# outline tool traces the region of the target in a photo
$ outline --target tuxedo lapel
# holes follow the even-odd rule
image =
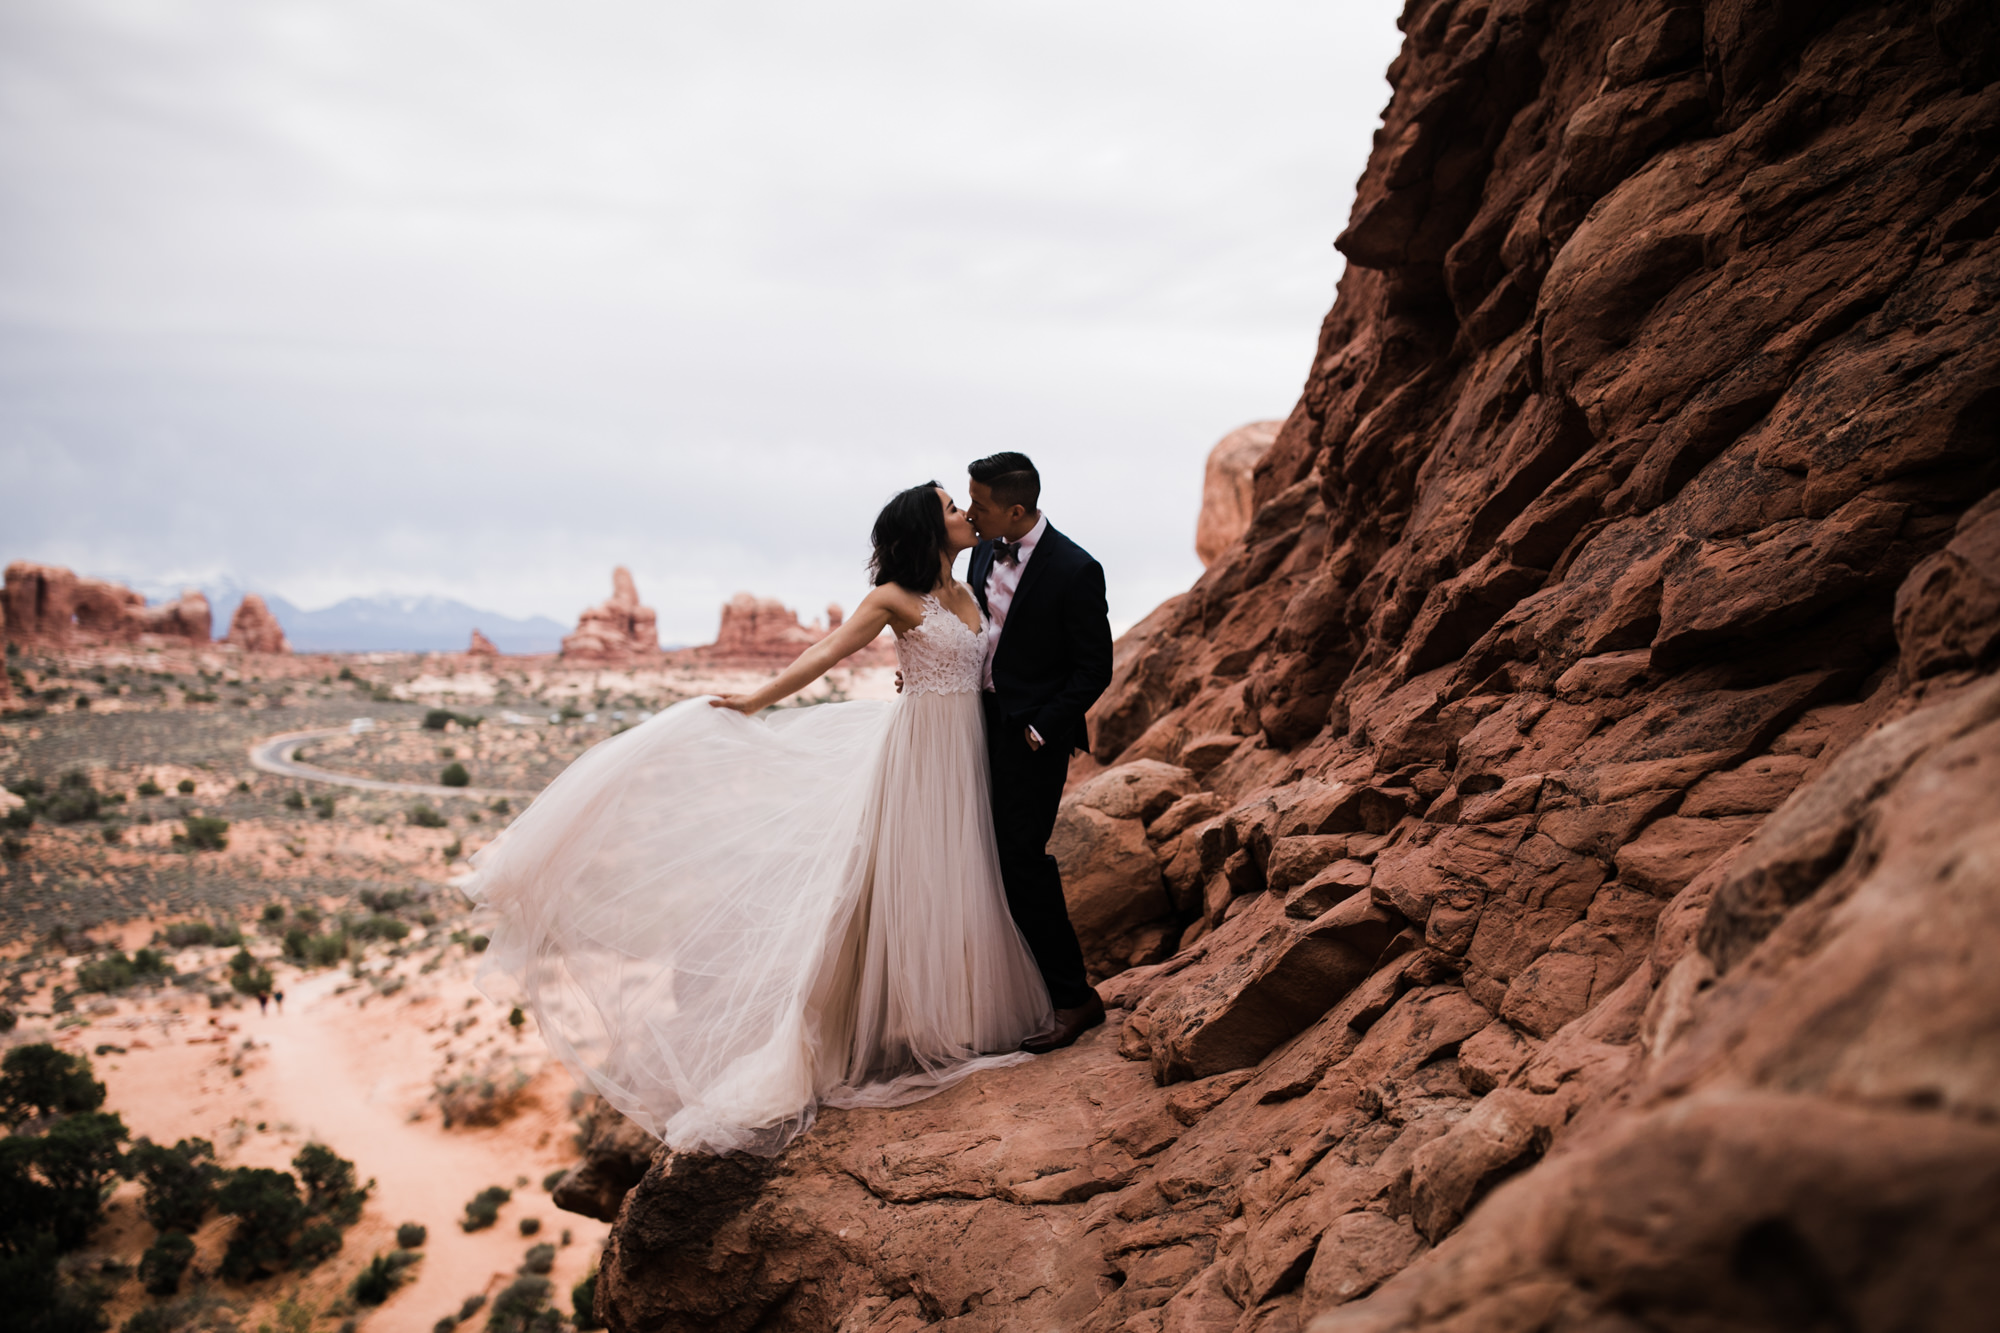
[[[1009,605],[1007,622],[1002,631],[1000,643],[1004,645],[1009,637],[1009,633],[1020,620],[1022,607],[1042,581],[1039,576],[1051,565],[1056,563],[1062,545],[1067,544],[1067,540],[1050,525],[1044,532],[1027,562]]]
[[[968,580],[983,615],[989,614],[986,584],[992,561],[992,541],[985,541],[976,544],[968,565]]]

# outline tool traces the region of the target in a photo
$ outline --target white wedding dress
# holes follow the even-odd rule
[[[465,892],[494,916],[478,979],[488,996],[528,1007],[553,1053],[621,1112],[676,1150],[777,1152],[811,1125],[819,1106],[890,1107],[926,1097],[978,1070],[1022,1061],[1018,1043],[1050,1022],[1048,992],[1005,903],[991,821],[980,683],[985,637],[928,595],[923,620],[897,643],[905,690],[895,702],[855,701],[787,709],[757,719],[691,699],[590,749],[557,778],[501,837],[477,854]]]

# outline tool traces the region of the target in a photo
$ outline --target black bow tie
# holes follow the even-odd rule
[[[1002,539],[996,539],[994,546],[994,556],[997,561],[1012,565],[1018,563],[1019,555],[1019,543],[1010,543]]]

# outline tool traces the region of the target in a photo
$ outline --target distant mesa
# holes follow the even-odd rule
[[[500,651],[484,634],[476,627],[471,630],[467,656],[498,658]]]
[[[621,566],[613,571],[613,596],[607,601],[583,611],[575,631],[562,640],[561,656],[568,661],[616,662],[659,653],[656,612],[641,604],[630,570]]]
[[[176,600],[148,608],[144,596],[131,588],[97,579],[81,578],[65,568],[18,560],[7,567],[0,603],[4,603],[4,633],[10,641],[39,643],[50,647],[142,642],[202,644],[210,643],[212,618],[208,600],[198,589],[188,589]]]
[[[1284,422],[1272,420],[1249,423],[1223,437],[1210,451],[1205,470],[1202,503],[1196,531],[1195,550],[1205,568],[1213,565],[1247,530],[1254,511],[1254,468],[1273,445]]]
[[[230,629],[224,641],[248,652],[282,654],[291,651],[282,627],[261,596],[254,592],[245,595],[233,614]]]
[[[740,591],[723,606],[716,639],[712,644],[663,652],[659,648],[655,612],[641,603],[629,570],[621,566],[613,572],[613,598],[582,613],[575,631],[563,639],[562,656],[565,661],[630,665],[649,660],[672,665],[778,670],[844,623],[840,605],[829,605],[825,622],[802,623],[796,612],[778,600]],[[893,641],[885,635],[844,660],[846,666],[894,665]]]

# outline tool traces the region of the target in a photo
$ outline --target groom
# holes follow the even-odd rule
[[[1069,919],[1057,862],[1047,851],[1073,750],[1087,748],[1085,712],[1107,687],[1112,676],[1112,651],[1103,568],[1085,551],[1050,525],[1039,509],[1040,476],[1023,453],[1004,452],[970,463],[970,518],[980,539],[971,556],[968,581],[996,631],[988,638],[983,682],[991,776],[991,800],[1003,881],[1012,913],[1043,974],[1055,1010],[1053,1028],[1026,1039],[1022,1049],[1039,1054],[1071,1045],[1085,1031],[1105,1020],[1104,1004],[1087,979],[1081,948]]]

